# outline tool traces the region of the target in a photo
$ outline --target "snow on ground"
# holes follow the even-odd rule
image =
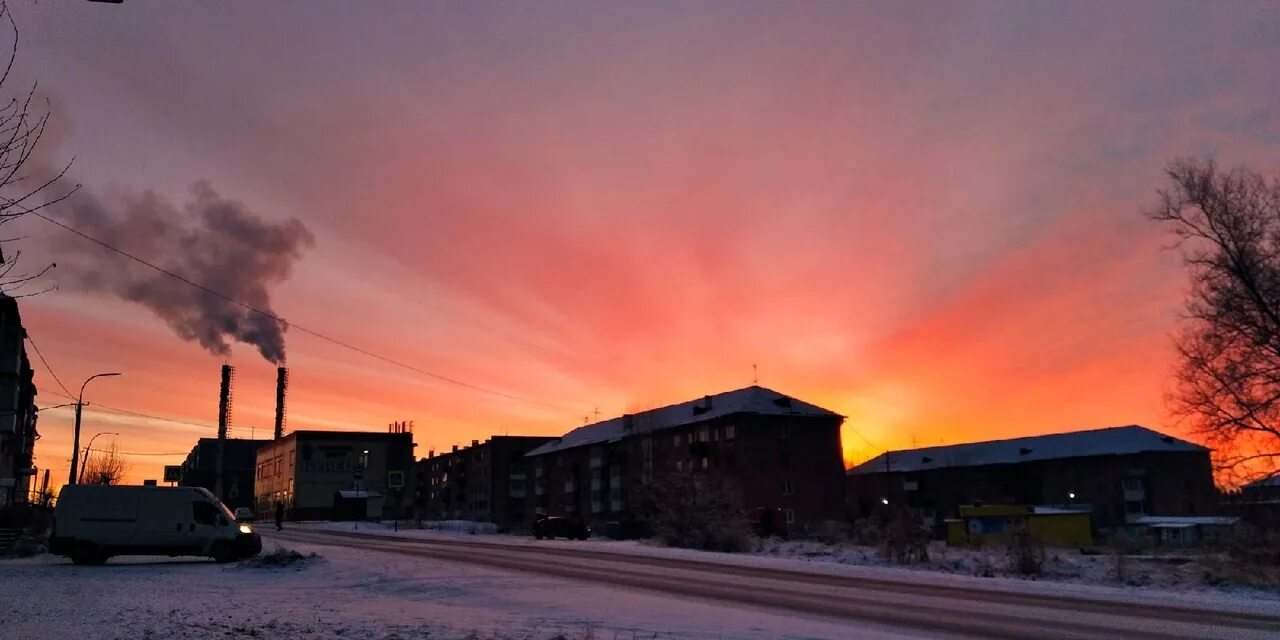
[[[1014,591],[1086,597],[1122,598],[1139,602],[1198,604],[1245,610],[1270,610],[1280,602],[1280,590],[1266,590],[1215,580],[1215,576],[1229,573],[1213,555],[1196,556],[1191,562],[1180,562],[1177,556],[1129,557],[1124,562],[1124,581],[1116,578],[1116,557],[1109,555],[1084,555],[1077,549],[1046,549],[1043,574],[1031,580],[1009,572],[1005,549],[948,548],[943,542],[931,545],[929,563],[904,567],[890,564],[872,547],[844,544],[830,544],[814,540],[765,540],[755,553],[721,553],[665,547],[647,541],[594,538],[587,541],[539,540],[523,535],[464,533],[469,527],[417,529],[410,523],[307,522],[289,525],[304,530],[332,531],[428,540],[484,541],[523,546],[568,548],[810,572]]]
[[[249,563],[218,565],[206,560],[147,557],[112,558],[105,566],[75,566],[65,559],[46,555],[0,562],[0,639],[89,638],[108,640],[190,638],[260,638],[276,640],[352,639],[357,640],[647,640],[707,638],[918,638],[886,629],[710,602],[433,560],[321,545],[281,543],[266,535],[264,555],[284,544],[304,554],[321,554],[283,567],[264,567]]]

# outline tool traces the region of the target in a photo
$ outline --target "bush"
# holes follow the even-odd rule
[[[1024,576],[1041,574],[1045,557],[1043,546],[1028,531],[1015,531],[1012,536],[1007,550],[1010,570]]]
[[[929,558],[928,550],[929,536],[922,519],[918,513],[905,507],[886,507],[873,511],[869,517],[858,520],[853,529],[854,540],[860,544],[879,547],[882,556],[897,564],[907,564],[927,562]]]
[[[729,486],[685,473],[677,473],[653,480],[641,486],[637,493],[640,510],[658,540],[669,546],[728,552],[749,551],[755,546],[746,515],[738,505],[735,494]]]

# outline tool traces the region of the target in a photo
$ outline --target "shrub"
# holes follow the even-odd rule
[[[871,515],[858,521],[853,528],[853,539],[860,544],[879,547],[882,555],[893,563],[904,564],[927,562],[929,558],[928,551],[929,536],[919,513],[904,507],[887,507],[873,511]]]
[[[668,546],[727,552],[749,551],[754,547],[754,540],[745,514],[739,506],[731,487],[689,474],[675,473],[651,481],[641,486],[637,493],[638,505],[656,538]]]
[[[1021,575],[1038,575],[1042,573],[1043,565],[1045,558],[1045,553],[1042,545],[1027,531],[1020,530],[1013,533],[1007,550],[1010,570]]]

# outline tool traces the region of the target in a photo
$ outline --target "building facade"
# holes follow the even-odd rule
[[[848,494],[852,513],[865,515],[882,503],[904,505],[920,512],[940,533],[943,519],[958,517],[961,505],[1057,505],[1090,509],[1095,529],[1110,530],[1145,516],[1212,515],[1218,506],[1208,449],[1140,426],[1131,426],[900,451],[887,452],[852,469],[848,474]]]
[[[840,433],[843,416],[762,387],[753,386],[583,426],[528,453],[529,518],[540,514],[582,517],[594,527],[645,525],[640,493],[650,484],[687,476],[699,490],[722,490],[751,518],[775,512],[793,534],[814,530],[823,522],[843,517],[844,473]]]
[[[340,505],[339,492],[354,492],[376,498],[381,506],[381,518],[408,517],[412,503],[414,463],[412,433],[397,433],[300,430],[292,432],[259,448],[257,452],[254,486],[255,509],[261,518],[274,517],[277,504],[283,505],[289,520],[322,520],[334,518]]]
[[[27,502],[32,489],[31,484],[36,471],[34,464],[34,445],[37,437],[34,374],[25,349],[26,332],[21,320],[16,300],[0,292],[0,507]]]
[[[200,438],[181,466],[179,485],[204,487],[215,494],[230,508],[255,507],[255,480],[257,473],[257,451],[272,441],[263,439],[227,439],[222,442],[217,438]],[[220,441],[223,447],[223,467],[222,484],[218,484],[218,449]]]
[[[432,454],[417,463],[416,509],[422,519],[435,520],[453,519],[495,523],[502,529],[518,528],[532,518],[528,501],[528,474],[525,458],[527,452],[555,438],[540,436],[494,436],[483,442],[473,440],[471,446],[459,449],[456,445],[450,452],[438,455]]]

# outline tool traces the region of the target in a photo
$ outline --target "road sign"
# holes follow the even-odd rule
[[[181,465],[164,465],[163,481],[168,482],[179,482],[181,478]]]

